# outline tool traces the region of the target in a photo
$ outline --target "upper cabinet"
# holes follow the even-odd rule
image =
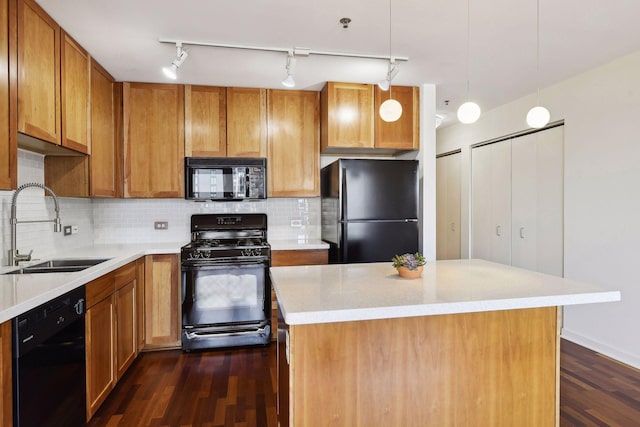
[[[408,87],[392,86],[391,92],[393,99],[399,101],[403,108],[403,114],[397,122],[386,123],[378,115],[379,105],[389,97],[389,92],[382,91],[376,86],[365,84],[327,82],[321,93],[321,153],[332,154],[366,153],[373,154],[390,154],[419,149],[419,91],[417,87]]]
[[[57,145],[61,144],[60,78],[60,40],[61,30],[57,23],[50,17],[32,0],[18,0],[18,131],[25,134]]]
[[[123,83],[124,197],[158,198],[167,197],[183,197],[184,193],[183,183],[184,167],[184,89],[182,85],[169,84]]]
[[[381,149],[402,150],[419,150],[419,87],[392,86],[390,91],[383,91],[375,84],[375,106],[374,110],[375,124],[375,148]],[[392,98],[400,103],[403,111],[401,116],[396,122],[385,122],[378,113],[381,104],[391,96]]]
[[[267,109],[266,98],[266,89],[244,88],[227,88],[227,157],[267,157],[267,134],[266,113]]]
[[[319,196],[319,99],[318,92],[308,91],[268,90],[268,197],[314,197]]]
[[[10,19],[11,15],[15,18],[14,1],[0,0],[0,132],[0,190],[11,190],[16,188],[17,178],[17,162],[16,97],[16,34],[15,19]]]
[[[62,145],[87,155],[90,150],[90,76],[91,62],[89,54],[67,34],[63,30],[61,46],[61,89]]]
[[[374,100],[373,86],[364,84],[328,82],[321,92],[321,144],[322,152],[346,152],[359,149],[372,149],[374,145],[374,124],[373,120]]]
[[[226,88],[220,87],[185,85],[185,157],[227,157],[227,137],[226,132],[227,110]]]

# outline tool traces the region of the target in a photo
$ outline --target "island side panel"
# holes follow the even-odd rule
[[[497,426],[557,426],[558,372],[558,322],[556,307],[541,308],[319,324],[290,326],[289,405],[290,425],[295,427],[332,426],[439,426],[452,425]]]

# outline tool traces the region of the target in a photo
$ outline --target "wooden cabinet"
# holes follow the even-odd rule
[[[351,149],[372,149],[374,145],[374,93],[372,85],[364,84],[328,82],[321,92],[321,149],[323,153],[340,152]]]
[[[13,415],[12,406],[13,402],[12,395],[12,366],[13,362],[12,355],[12,335],[11,320],[0,324],[0,426],[4,426],[8,427],[12,426],[12,419]]]
[[[61,128],[62,134],[61,145],[86,154],[90,153],[90,80],[91,60],[88,52],[72,39],[69,35],[62,31],[61,50],[61,117],[62,121]]]
[[[226,102],[226,88],[220,87],[185,85],[185,157],[227,157],[227,146],[226,123],[227,119]]]
[[[145,258],[143,257],[136,261],[137,278],[136,295],[137,342],[137,351],[138,353],[145,347],[145,314],[144,310],[145,298]]]
[[[60,76],[60,40],[61,30],[57,23],[39,6],[32,0],[18,0],[18,131],[31,136],[60,146],[61,140]]]
[[[319,196],[319,98],[317,92],[303,91],[268,90],[268,193],[269,197],[314,197]]]
[[[436,259],[460,259],[461,255],[461,180],[460,176],[461,168],[461,153],[457,152],[436,158]]]
[[[179,255],[151,255],[145,257],[145,348],[152,348],[179,347],[181,343],[180,296]]]
[[[184,173],[184,90],[182,85],[135,83],[123,83],[124,164],[124,197],[157,198],[183,197],[184,191],[183,177]]]
[[[267,130],[266,119],[267,115],[266,94],[266,89],[244,88],[227,88],[227,157],[267,157]]]
[[[15,20],[15,0],[0,0],[0,133],[0,190],[11,190],[16,188],[17,184],[17,133],[16,126],[17,104],[16,65],[17,61],[16,54],[16,44],[17,38]]]
[[[375,138],[374,147],[378,149],[405,150],[418,150],[420,145],[419,138],[419,87],[392,86],[390,91],[383,91],[375,84],[374,123],[375,121]],[[394,100],[396,100],[402,105],[402,115],[396,122],[385,122],[380,116],[378,112],[381,104],[389,98],[390,94]]]
[[[137,277],[137,263],[133,262],[113,272],[105,275],[87,284],[86,289],[87,312],[85,319],[86,338],[87,408],[87,420],[91,418],[115,386],[117,382],[135,359],[137,352],[137,308],[136,299]]]

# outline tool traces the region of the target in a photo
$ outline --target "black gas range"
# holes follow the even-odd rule
[[[271,307],[268,269],[270,265],[270,247],[267,241],[267,218],[265,214],[198,214],[191,217],[191,242],[181,248],[182,292],[182,349],[186,350],[269,344],[271,331],[270,316]]]

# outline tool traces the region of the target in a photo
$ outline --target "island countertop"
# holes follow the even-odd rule
[[[619,301],[621,296],[619,291],[605,289],[594,285],[481,260],[474,259],[430,262],[425,266],[422,277],[418,279],[404,279],[399,277],[390,262],[382,263],[322,265],[271,268],[272,282],[285,323],[290,325],[323,323],[488,311],[570,305]]]

